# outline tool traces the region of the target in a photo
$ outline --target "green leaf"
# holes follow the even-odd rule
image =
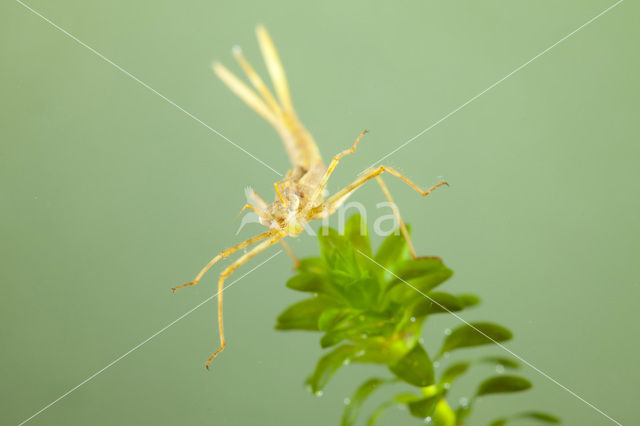
[[[376,423],[379,418],[384,412],[385,411],[391,407],[396,404],[396,402],[392,400],[380,404],[367,420],[367,425],[370,426],[375,426]]]
[[[506,393],[523,391],[532,387],[532,384],[527,379],[517,376],[502,375],[491,377],[482,382],[476,391],[476,395],[479,396],[498,393]]]
[[[327,332],[320,342],[323,348],[335,345],[345,339],[351,339],[357,341],[383,335],[390,335],[394,329],[394,324],[389,316],[372,311],[365,312],[361,311],[356,311],[344,317],[332,330]]]
[[[508,329],[496,324],[485,322],[476,322],[469,325],[466,324],[455,329],[451,334],[447,336],[439,355],[441,355],[452,350],[461,348],[477,346],[497,342],[502,342],[511,339],[513,335]]]
[[[389,370],[401,379],[413,385],[420,387],[428,386],[434,384],[434,372],[432,363],[426,351],[420,344],[417,344],[401,358],[393,363],[389,364]]]
[[[458,300],[463,304],[465,308],[468,307],[474,306],[480,303],[480,298],[475,295],[471,294],[459,294],[461,295],[457,295]]]
[[[305,272],[301,272],[291,278],[287,281],[286,286],[294,290],[303,292],[307,292],[320,293],[324,292],[326,280],[324,276],[313,273]]]
[[[560,423],[560,419],[552,415],[546,413],[538,412],[524,412],[526,413],[521,413],[508,417],[498,418],[491,422],[489,426],[503,426],[512,421],[510,420],[525,419],[530,419],[535,420],[546,423],[556,424]]]
[[[419,317],[432,314],[454,312],[464,309],[465,305],[455,296],[448,293],[440,292],[430,292],[424,299],[419,301],[413,308],[413,313],[415,317]]]
[[[351,277],[357,277],[361,274],[356,259],[356,254],[350,241],[345,237],[339,234],[335,229],[324,227],[319,230],[318,239],[322,255],[325,261],[332,273],[340,272]]]
[[[536,420],[543,422],[555,424],[560,424],[560,419],[550,414],[542,412],[526,412],[521,414],[517,415],[518,418],[528,418]]]
[[[276,329],[281,330],[305,330],[318,331],[318,320],[323,311],[331,307],[335,306],[332,300],[323,296],[318,296],[310,299],[306,299],[292,305],[282,312],[277,319]]]
[[[408,248],[405,239],[401,233],[396,234],[392,233],[383,241],[375,255],[375,261],[384,267],[389,269],[399,260],[405,257],[408,253]],[[410,231],[410,225],[405,225],[408,231]]]
[[[380,386],[389,381],[376,378],[372,378],[360,385],[351,399],[349,404],[345,408],[342,419],[342,426],[349,426],[354,425],[356,421],[363,403],[369,396],[373,392]]]
[[[349,309],[335,308],[328,308],[322,312],[318,319],[318,329],[321,331],[327,331],[331,329],[341,322],[350,310]]]
[[[415,259],[408,259],[397,264],[394,271],[394,277],[393,281],[399,281],[403,280],[407,281],[415,278],[419,278],[447,269],[440,258],[436,257],[422,257]]]
[[[434,414],[432,417],[432,422],[433,426],[455,426],[460,423],[456,423],[456,415],[447,402],[444,398],[441,398],[436,405]]]
[[[308,258],[300,259],[297,269],[300,272],[315,273],[313,274],[324,275],[327,266],[323,258],[319,257],[310,257]]]
[[[323,389],[333,375],[344,363],[348,359],[360,349],[354,345],[344,345],[338,347],[325,355],[318,361],[314,372],[307,380],[307,384],[309,384],[313,393],[317,393]]]
[[[344,229],[344,235],[351,243],[355,249],[361,251],[368,256],[371,257],[371,248],[369,238],[368,229],[365,222],[364,222],[359,214],[354,214],[348,219]],[[364,260],[369,263],[373,263],[371,261],[365,258]]]
[[[346,280],[335,284],[336,286],[345,299],[353,308],[362,309],[366,309],[377,305],[380,288],[377,280],[373,277],[365,276],[365,277],[353,279],[349,281]]]
[[[443,386],[447,383],[451,384],[456,378],[463,374],[469,369],[470,363],[466,362],[459,362],[451,365],[445,370],[440,379],[441,386]]]
[[[439,394],[433,396],[427,397],[412,401],[407,404],[410,412],[414,417],[422,418],[423,419],[427,417],[432,415],[436,405],[440,398]]]
[[[501,357],[497,356],[493,356],[491,357],[485,357],[480,360],[481,362],[500,365],[505,368],[513,369],[517,369],[521,366],[519,363],[510,358]]]
[[[431,290],[451,277],[453,272],[449,269],[437,258],[430,257],[426,258],[411,259],[402,262],[398,265],[390,282],[387,286],[387,291],[392,299],[406,305],[417,302],[422,301]]]

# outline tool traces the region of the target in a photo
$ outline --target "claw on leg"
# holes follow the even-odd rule
[[[172,290],[174,293],[178,290],[185,287],[194,285],[198,284],[198,280],[194,281],[180,285],[176,287],[173,287]]]
[[[220,347],[209,357],[205,364],[206,369],[209,370],[210,368],[210,364],[215,357],[225,348],[226,344],[227,343],[222,343]]]

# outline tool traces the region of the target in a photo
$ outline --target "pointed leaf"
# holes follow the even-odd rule
[[[354,345],[343,345],[324,355],[317,363],[315,371],[307,380],[307,384],[309,384],[313,393],[317,393],[323,389],[333,375],[344,363],[348,359],[360,349]]]
[[[451,384],[456,378],[463,374],[469,369],[470,363],[466,362],[459,362],[451,365],[445,370],[440,379],[441,386],[445,386],[447,383]]]
[[[386,380],[376,378],[372,378],[360,385],[350,400],[350,403],[345,408],[342,419],[342,426],[350,426],[355,424],[361,408],[363,404],[370,394],[383,384],[389,382]]]
[[[471,294],[459,294],[461,295],[457,295],[458,300],[463,304],[465,308],[468,307],[474,306],[480,303],[480,299],[478,296]]]
[[[432,385],[434,382],[434,373],[432,363],[426,351],[420,344],[417,344],[401,358],[393,363],[389,364],[390,371],[403,380],[413,385],[421,387]]]
[[[455,312],[462,310],[466,306],[457,297],[448,293],[440,292],[431,292],[414,306],[413,312],[415,317],[419,317],[433,314]]]
[[[420,278],[440,271],[447,268],[443,264],[441,259],[437,257],[419,257],[421,258],[405,260],[401,262],[395,267],[393,281],[399,281],[403,280],[407,281],[416,278]]]
[[[409,252],[403,235],[399,231],[396,235],[395,231],[383,241],[375,255],[375,261],[386,268],[390,268],[399,260],[405,257]],[[408,231],[410,231],[409,225],[406,225]]]
[[[276,329],[281,330],[290,330],[294,329],[301,330],[310,330],[314,331],[318,330],[318,320],[323,311],[328,308],[335,306],[332,300],[323,296],[319,296],[301,301],[289,307],[278,316],[277,320]]]
[[[376,423],[379,418],[385,411],[397,403],[392,400],[391,401],[387,401],[379,405],[376,409],[367,420],[367,425],[370,426],[375,426]]]
[[[370,245],[368,229],[365,222],[359,214],[354,214],[348,219],[344,229],[344,235],[352,244],[355,249],[361,251],[368,256],[371,257],[371,247]],[[371,261],[365,258],[364,260],[371,264]]]
[[[286,286],[294,290],[304,292],[322,293],[325,289],[325,277],[314,273],[302,272],[290,278],[287,282]]]
[[[495,356],[490,357],[485,357],[480,360],[482,362],[499,365],[505,368],[514,369],[518,369],[520,366],[520,364],[512,359],[503,357]]]
[[[445,339],[440,355],[455,349],[477,346],[497,342],[502,342],[511,339],[513,335],[509,330],[499,325],[486,322],[476,322],[469,325],[466,324],[457,328],[449,335]]]
[[[423,258],[413,259],[401,262],[395,269],[394,275],[386,288],[388,293],[392,299],[406,305],[422,301],[431,290],[445,281],[452,276],[453,272],[441,263],[441,259],[431,257],[429,258]]]
[[[516,416],[519,418],[528,418],[536,420],[543,422],[555,424],[560,424],[560,419],[550,414],[542,412],[526,412]]]
[[[487,379],[480,384],[476,393],[477,396],[499,393],[506,393],[523,391],[532,387],[532,384],[527,379],[517,376],[502,375],[500,376],[495,376]]]
[[[407,404],[410,412],[414,417],[422,418],[423,419],[427,417],[432,415],[436,405],[440,398],[439,394],[433,396],[427,397],[412,401]]]
[[[323,258],[319,257],[310,257],[308,258],[300,259],[297,269],[300,272],[312,273],[320,275],[324,275],[327,266]]]

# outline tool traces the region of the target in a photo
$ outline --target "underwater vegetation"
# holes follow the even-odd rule
[[[374,254],[372,250],[366,225],[357,214],[347,220],[343,234],[331,228],[321,228],[318,238],[321,256],[301,259],[296,274],[285,284],[291,289],[309,294],[306,298],[286,308],[277,319],[276,328],[280,330],[300,330],[321,333],[320,346],[328,350],[319,360],[307,383],[313,393],[321,395],[330,380],[341,367],[349,363],[373,363],[386,367],[380,371],[384,376],[366,379],[345,402],[341,425],[355,425],[365,400],[375,391],[388,384],[404,383],[408,389],[378,406],[368,417],[367,424],[374,425],[385,410],[395,405],[403,405],[411,415],[427,423],[440,426],[464,425],[478,397],[524,391],[533,387],[529,380],[510,372],[519,369],[519,363],[510,357],[488,356],[472,360],[452,362],[437,375],[433,364],[446,363],[450,352],[482,345],[492,345],[510,340],[514,336],[507,328],[492,322],[466,322],[460,318],[462,325],[446,332],[440,348],[427,350],[423,345],[422,330],[431,315],[451,315],[477,305],[481,300],[473,294],[453,294],[436,289],[454,274],[438,257],[411,257],[403,236],[392,234],[385,239]],[[457,379],[475,365],[485,363],[496,365],[497,374],[487,378],[477,385],[472,397],[459,401],[454,405],[447,397]],[[489,425],[499,426],[525,419],[554,424],[561,421],[554,416],[540,411],[528,411],[498,417]]]

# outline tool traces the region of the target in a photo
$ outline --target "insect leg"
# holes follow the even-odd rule
[[[419,186],[396,170],[386,166],[379,166],[378,168],[369,170],[362,175],[352,183],[347,186],[333,195],[322,204],[312,209],[309,215],[310,219],[322,218],[335,212],[340,205],[345,201],[347,197],[362,185],[368,181],[378,176],[384,172],[388,172],[402,180],[423,196],[429,195],[432,191],[441,186],[446,185],[448,186],[448,182],[442,181],[425,190],[421,189]]]
[[[408,232],[404,222],[401,217],[400,212],[397,206],[393,200],[389,191],[381,176],[376,176],[376,180],[377,180],[385,196],[390,204],[395,217],[398,222],[401,231],[408,247],[411,255],[413,259],[417,259],[417,255]]]
[[[181,288],[197,284],[204,274],[217,262],[221,259],[229,256],[238,250],[242,249],[252,244],[270,237],[277,233],[277,230],[270,230],[255,236],[249,239],[223,251],[212,259],[198,274],[194,280],[194,281],[180,285],[171,289],[174,291],[174,292]]]
[[[353,145],[350,149],[345,150],[334,156],[329,165],[318,186],[314,192],[310,200],[310,205],[314,204],[316,200],[325,188],[328,181],[331,175],[341,159],[341,158],[354,152],[360,140],[367,132],[365,129],[357,138]]]
[[[224,334],[223,315],[223,292],[225,279],[241,266],[253,257],[270,246],[281,240],[283,237],[281,234],[275,235],[259,244],[237,259],[220,274],[218,289],[218,321],[220,336],[220,346],[207,360],[205,365],[208,370],[211,362],[226,346],[226,342]]]

